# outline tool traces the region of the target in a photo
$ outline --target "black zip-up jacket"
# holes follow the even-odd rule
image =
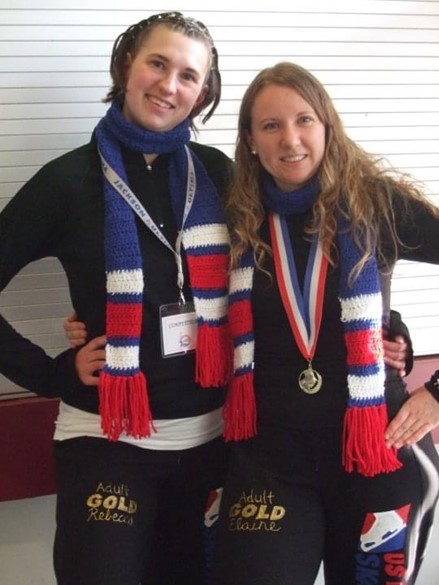
[[[85,322],[90,339],[105,333],[106,282],[104,264],[104,204],[101,165],[93,137],[91,142],[48,163],[27,182],[0,214],[0,290],[4,289],[13,277],[27,264],[45,257],[57,257],[66,271],[73,306],[79,319]],[[175,256],[136,218],[144,270],[145,285],[142,338],[140,352],[140,366],[147,376],[150,402],[154,418],[182,418],[203,414],[220,406],[223,401],[223,390],[201,388],[194,383],[194,355],[162,359],[159,335],[159,305],[178,302]],[[89,412],[98,412],[97,388],[83,385],[76,374],[74,366],[74,350],[68,350],[52,360],[41,348],[23,337],[0,315],[0,371],[15,383],[45,397],[61,397],[66,403]],[[171,207],[168,189],[168,154],[157,157],[149,171],[142,155],[123,149],[123,156],[129,184],[156,223],[163,226],[163,233],[173,245],[177,235],[177,226]],[[219,194],[223,198],[230,179],[233,164],[220,150],[190,142],[191,148],[204,165]],[[191,301],[186,265],[185,298]]]

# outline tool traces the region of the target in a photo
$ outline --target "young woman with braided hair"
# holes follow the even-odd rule
[[[391,273],[398,258],[439,264],[439,211],[411,181],[387,170],[348,137],[325,89],[310,72],[292,63],[281,63],[258,74],[245,93],[239,115],[235,174],[226,209],[233,242],[229,318],[235,348],[234,373],[225,404],[225,438],[235,442],[221,506],[219,540],[211,585],[312,585],[323,561],[326,585],[413,585],[423,559],[439,491],[439,459],[429,432],[439,424],[438,371],[428,383],[408,394],[402,378],[384,364],[382,338],[389,316]]]
[[[231,374],[231,347],[226,324],[229,243],[221,203],[229,181],[232,163],[221,151],[189,141],[196,117],[206,110],[205,121],[214,113],[220,98],[221,84],[216,48],[204,24],[176,12],[154,15],[130,27],[115,40],[110,67],[113,85],[105,100],[112,105],[96,127],[90,142],[45,165],[18,193],[0,215],[0,285],[3,289],[24,266],[47,255],[59,258],[67,275],[74,310],[93,338],[106,333],[106,362],[97,387],[83,385],[75,370],[77,355],[72,349],[52,360],[41,348],[20,336],[4,319],[0,320],[0,371],[15,382],[43,396],[62,397],[54,436],[58,490],[54,563],[59,585],[169,585],[173,583],[200,585],[206,582],[203,522],[208,495],[222,484],[227,457],[221,436],[224,387]]]

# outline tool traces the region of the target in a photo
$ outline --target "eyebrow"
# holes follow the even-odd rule
[[[170,63],[171,61],[169,58],[162,54],[158,53],[150,53],[147,58],[157,58],[167,63]],[[186,67],[185,66],[184,71],[191,73],[199,77],[201,77],[200,73],[195,69],[191,67]]]
[[[308,110],[306,110],[299,112],[295,115],[296,118],[305,115],[316,115],[317,117],[317,113],[312,109]],[[260,121],[269,121],[278,120],[283,117],[281,116],[280,118],[278,114],[273,114],[261,119]]]

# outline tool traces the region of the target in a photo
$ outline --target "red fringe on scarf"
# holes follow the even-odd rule
[[[224,433],[224,437],[225,441],[237,441],[250,438],[256,435],[257,431],[256,416],[256,407],[253,384],[253,371],[246,374],[235,376],[230,384],[224,408],[224,420],[225,424]]]
[[[205,388],[225,386],[231,378],[233,365],[233,353],[230,333],[228,325],[214,326],[210,326],[207,324],[202,324],[197,331],[196,354],[196,362],[195,381]]]
[[[152,416],[149,404],[146,379],[141,371],[130,377],[113,376],[101,371],[99,378],[99,393],[101,424],[103,430],[110,441],[117,441],[120,435],[124,431],[129,435],[135,438],[149,437],[154,429],[152,422]]]
[[[343,466],[347,472],[357,471],[366,477],[372,477],[381,473],[387,473],[395,471],[403,466],[397,458],[396,448],[387,448],[384,437],[388,422],[386,406],[384,404],[380,406],[360,407],[349,407],[346,411],[343,432]]]

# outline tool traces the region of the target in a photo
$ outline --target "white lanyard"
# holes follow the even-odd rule
[[[179,289],[180,301],[184,303],[185,301],[183,293],[184,277],[181,252],[182,234],[184,226],[193,204],[196,188],[196,176],[192,156],[187,146],[184,146],[186,152],[188,163],[188,174],[186,192],[185,204],[181,228],[178,233],[176,241],[175,249],[173,248],[149,214],[129,187],[119,176],[106,161],[99,149],[103,172],[107,180],[113,187],[124,199],[143,222],[159,240],[164,245],[173,252],[176,260],[177,268],[177,284]]]

